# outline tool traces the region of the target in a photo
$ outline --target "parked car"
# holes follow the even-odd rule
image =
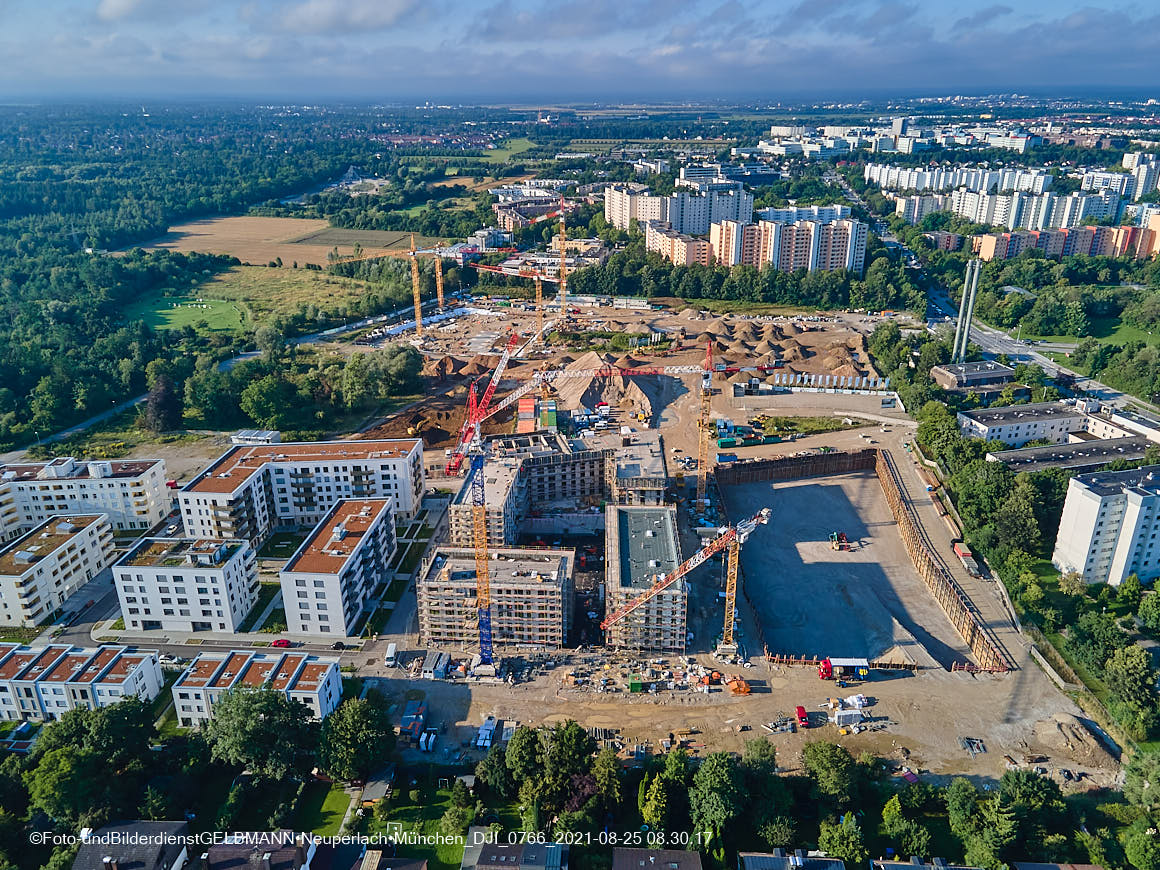
[[[275,640],[271,644],[271,646],[277,648],[287,648],[291,647],[291,643],[288,639],[280,638]]]
[[[331,645],[331,650],[344,650],[347,648],[345,642],[337,641]]]

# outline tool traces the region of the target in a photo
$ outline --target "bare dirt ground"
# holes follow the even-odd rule
[[[885,658],[936,667],[969,660],[969,651],[919,578],[907,554],[874,472],[730,487],[724,495],[731,518],[747,517],[764,507],[772,508],[771,521],[755,531],[740,554],[748,592],[757,610],[771,652],[792,655]],[[835,530],[846,534],[852,546],[848,551],[834,551],[827,536]]]

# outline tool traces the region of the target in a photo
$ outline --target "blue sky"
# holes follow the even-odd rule
[[[1032,92],[1036,93],[1119,92],[1160,97],[1160,4],[1143,2],[960,2],[929,0],[471,0],[0,0],[0,98],[83,97],[129,98],[220,97],[304,102],[312,99],[518,101],[677,100],[715,98],[727,100],[921,93]]]

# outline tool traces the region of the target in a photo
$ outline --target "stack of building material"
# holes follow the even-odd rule
[[[518,403],[516,434],[524,434],[536,431],[536,415],[535,411],[536,399],[534,396],[523,396]]]

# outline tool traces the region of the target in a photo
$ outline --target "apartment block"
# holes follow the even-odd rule
[[[239,539],[146,538],[140,541],[113,565],[113,577],[125,626],[128,630],[193,632],[206,631],[237,633],[256,602],[260,588],[256,553],[248,541]]]
[[[72,595],[113,561],[113,541],[111,527],[105,514],[59,514],[43,521],[31,530],[0,549],[0,625],[33,627],[43,623],[64,606]]]
[[[279,527],[315,526],[343,499],[391,498],[396,515],[411,519],[419,509],[425,485],[421,439],[313,442],[233,447],[179,492],[179,499],[187,533],[194,537],[247,539],[257,546]]]
[[[1160,532],[1160,466],[1152,465],[1126,471],[1091,473],[1072,478],[1069,482],[1052,562],[1060,571],[1078,571],[1088,583],[1107,583],[1116,587],[1132,573],[1146,582],[1160,577],[1160,550],[1157,545],[1157,536]]]
[[[133,695],[146,702],[152,701],[159,693],[164,683],[156,651],[109,645],[92,648],[58,645],[32,647],[0,642],[0,720],[19,721],[53,721],[73,709],[98,709]]]
[[[338,659],[297,652],[256,652],[247,650],[202,653],[192,661],[171,688],[179,723],[184,727],[195,727],[213,718],[214,706],[228,691],[269,689],[283,693],[288,699],[302,702],[316,719],[322,719],[335,709],[341,700],[342,686]]]
[[[747,222],[753,219],[753,195],[745,191],[741,182],[724,179],[692,180],[669,196],[657,196],[638,186],[618,185],[607,188],[605,192],[605,219],[611,225],[627,230],[632,221],[668,223],[673,233],[689,235],[700,235],[708,233],[711,222],[729,219]]]
[[[572,439],[541,431],[528,435],[490,439],[489,456],[479,473],[483,475],[489,544],[494,547],[513,546],[522,532],[529,530],[534,512],[536,531],[547,533],[553,529],[565,530],[584,520],[593,532],[603,526],[602,517],[592,517],[591,510],[604,501],[632,505],[661,504],[669,481],[661,434],[652,430],[626,436],[607,434]],[[471,547],[473,537],[471,486],[475,472],[470,471],[449,509],[450,543],[455,546]]]
[[[681,564],[675,508],[660,506],[647,507],[608,505],[606,509],[606,613],[611,614],[654,584],[660,575],[669,573]],[[608,645],[615,648],[683,654],[687,641],[687,585],[684,580],[678,580],[669,587],[610,627],[606,639]]]
[[[864,264],[869,226],[861,222],[845,219],[829,220],[800,220],[793,223],[785,223],[763,220],[754,225],[742,226],[734,222],[723,222],[712,227],[710,237],[714,258],[723,265],[748,265],[760,268],[769,266],[781,271],[825,271],[845,269],[861,274]]]
[[[8,539],[58,513],[104,513],[114,529],[121,530],[145,530],[161,521],[169,512],[173,499],[167,486],[164,460],[82,461],[69,457],[59,457],[44,463],[19,463],[0,466],[0,540]]]
[[[1108,190],[1122,197],[1131,197],[1134,190],[1134,180],[1132,175],[1120,172],[1096,171],[1088,171],[1083,174],[1081,181],[1081,190],[1087,191],[1094,190]]]
[[[793,223],[799,221],[814,221],[825,222],[850,218],[852,214],[850,207],[842,204],[833,204],[826,206],[821,205],[803,206],[770,207],[759,210],[754,214],[758,220],[780,223]]]
[[[886,164],[868,164],[864,170],[864,180],[886,190],[939,191],[962,187],[972,191],[988,192],[1017,191],[1035,193],[1042,193],[1050,187],[1052,180],[1051,173],[1041,169],[1006,169],[998,170],[964,167],[920,169]]]
[[[1067,443],[1069,434],[1085,429],[1086,415],[1079,407],[1058,402],[1049,402],[977,409],[957,413],[957,417],[962,435],[972,438],[1001,441],[1012,447],[1023,447],[1028,441],[1045,439],[1053,443]]]
[[[574,584],[574,556],[573,551],[501,548],[492,550],[488,564],[493,642],[498,646],[523,646],[554,649],[567,645],[573,618]],[[476,565],[472,548],[439,547],[422,567],[417,585],[420,643],[463,649],[475,647],[479,641]]]
[[[689,265],[694,264],[709,265],[712,258],[712,248],[710,242],[684,234],[658,222],[650,222],[645,225],[646,249],[661,254],[661,256],[677,265]]]
[[[909,196],[900,196],[895,199],[895,214],[910,224],[919,224],[927,215],[947,210],[950,200],[948,196],[940,194],[921,194]]]
[[[497,547],[511,546],[516,543],[524,522],[532,508],[546,508],[554,502],[568,503],[572,506],[587,499],[595,501],[608,497],[608,463],[615,461],[613,449],[603,447],[593,448],[580,441],[544,432],[536,432],[526,435],[488,439],[488,457],[479,471],[469,471],[449,510],[449,538],[453,546],[470,547],[473,541],[472,488],[475,473],[483,475],[489,546]]]
[[[387,579],[387,568],[397,549],[390,499],[360,500],[353,499],[339,502],[303,543],[279,573],[288,631],[294,634],[314,634],[340,636],[354,636],[371,599]]]
[[[977,237],[979,258],[986,260],[999,260],[1012,259],[1025,250],[1035,249],[1042,251],[1046,257],[1061,257],[1077,255],[1118,257],[1127,256],[1143,259],[1154,256],[1160,248],[1160,218],[1152,217],[1146,227],[1130,225],[1120,226],[1080,226],[1068,228],[990,234]]]

